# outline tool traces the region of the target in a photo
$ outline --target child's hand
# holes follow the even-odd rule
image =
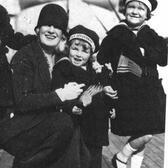
[[[105,67],[113,73],[113,71],[111,63],[105,63]]]
[[[111,119],[115,119],[116,117],[116,113],[115,108],[112,108],[110,111],[110,117]]]
[[[105,63],[105,67],[110,71],[109,74],[109,76],[112,76],[113,75],[113,71],[111,63]]]
[[[64,85],[64,88],[60,88],[55,90],[55,91],[60,98],[63,102],[67,100],[72,100],[78,98],[79,96],[83,91],[82,87],[86,86],[84,85],[86,84],[78,84],[75,82],[69,82],[69,83]]]
[[[103,65],[101,65],[96,61],[95,60],[92,64],[92,68],[94,69],[96,73],[101,73],[102,71]]]
[[[82,109],[76,106],[74,106],[72,110],[72,113],[76,115],[82,115]]]
[[[111,86],[105,86],[103,89],[105,94],[111,98],[114,99],[118,99],[117,92],[117,90],[113,90]]]

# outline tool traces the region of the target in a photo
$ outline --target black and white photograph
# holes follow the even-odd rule
[[[167,98],[168,92],[168,24],[167,20],[168,12],[168,1],[164,0],[0,0],[0,168],[167,168],[168,152],[168,102]]]

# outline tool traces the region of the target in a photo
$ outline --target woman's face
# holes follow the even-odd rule
[[[128,23],[131,27],[136,27],[142,25],[147,18],[147,6],[141,2],[134,0],[136,1],[132,1],[127,4],[126,9],[125,16]]]
[[[62,38],[63,35],[62,30],[59,29],[54,27],[55,26],[50,25],[52,26],[43,25],[45,26],[41,26],[41,27],[36,29],[36,33],[38,34],[40,42],[43,46],[48,47],[55,48],[59,43]]]
[[[91,55],[91,47],[88,42],[86,42],[83,40],[77,39],[75,39],[71,41],[69,52],[69,56],[70,60],[72,63],[74,65],[79,67],[84,66],[86,65]]]

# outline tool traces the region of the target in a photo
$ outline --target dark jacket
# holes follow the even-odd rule
[[[0,141],[2,144],[12,137],[17,135],[23,131],[30,129],[38,124],[46,117],[48,113],[55,111],[55,106],[62,104],[60,99],[54,91],[50,91],[51,87],[50,86],[51,81],[49,73],[48,66],[42,51],[37,41],[35,41],[30,44],[24,47],[19,51],[16,54],[13,58],[11,64],[13,72],[13,84],[14,96],[16,108],[14,117],[3,122],[0,126]]]
[[[118,90],[118,94],[119,98],[116,102],[115,106],[116,110],[116,118],[113,120],[111,120],[111,128],[114,133],[121,135],[132,135],[163,132],[164,131],[165,115],[165,94],[162,87],[161,82],[158,78],[158,74],[157,65],[163,66],[167,65],[167,49],[165,40],[161,37],[153,30],[147,25],[142,26],[136,35],[132,32],[124,22],[122,22],[109,31],[107,36],[103,41],[101,45],[100,50],[97,57],[99,62],[103,64],[110,62],[114,71],[112,79],[111,84],[114,88]],[[133,61],[141,68],[142,72],[141,78],[129,72],[123,73],[118,73],[117,70],[119,59],[121,55],[123,55]],[[144,48],[144,56],[142,53],[140,48]]]
[[[4,50],[6,48],[1,47],[0,50],[0,121],[4,119],[9,116],[9,111],[11,111],[13,106],[13,98],[12,81],[12,72],[9,64],[7,60],[6,53]]]
[[[13,118],[7,119],[0,123],[0,144],[3,149],[15,156],[14,167],[31,168],[36,168],[40,167],[49,168],[53,168],[57,167],[62,168],[68,168],[81,167],[87,168],[89,164],[89,152],[80,138],[80,133],[76,128],[75,132],[71,117],[65,113],[61,113],[57,110],[62,103],[55,91],[51,91],[51,79],[48,64],[39,44],[37,41],[33,41],[32,43],[19,50],[13,58],[11,64],[13,72],[13,85],[15,104],[15,113]]]
[[[14,102],[13,95],[12,76],[12,72],[11,67],[8,62],[7,57],[8,50],[7,46],[15,50],[17,50],[34,40],[36,39],[36,36],[34,35],[27,35],[25,36],[21,33],[14,33],[14,31],[12,27],[8,21],[8,14],[6,20],[3,17],[3,13],[2,15],[1,22],[4,22],[0,24],[0,68],[0,120],[2,120],[9,116],[9,114],[12,110],[13,112],[13,106]],[[2,13],[4,12],[2,11],[1,11]]]
[[[85,108],[81,106],[79,106],[83,111],[82,115],[79,118],[74,115],[72,115],[72,109],[74,105],[78,106],[78,102],[77,100],[72,102],[68,105],[63,107],[64,110],[71,115],[74,119],[78,119],[79,125],[81,126],[81,130],[85,143],[96,146],[99,146],[108,145],[108,119],[109,115],[108,106],[106,106],[104,98],[106,96],[101,93],[93,97],[93,102],[89,106]],[[83,70],[82,68],[74,66],[72,63],[70,63],[68,59],[65,59],[61,61],[58,61],[54,67],[52,75],[53,76],[52,81],[52,87],[53,89],[61,87],[63,87],[65,83],[72,82],[83,83],[87,86],[84,89],[88,88],[90,85],[97,84],[104,84],[104,82],[100,80],[99,76],[97,76],[93,69],[89,66],[88,65],[87,70]]]
[[[4,52],[0,49],[0,107],[11,107],[13,103],[12,101],[13,101],[12,91],[12,87],[11,78],[12,72],[9,64],[7,60],[6,53]]]

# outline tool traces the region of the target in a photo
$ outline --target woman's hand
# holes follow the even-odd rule
[[[78,84],[75,82],[69,82],[69,83],[64,85],[64,88],[56,89],[55,91],[62,101],[71,100],[78,98],[78,97],[83,91],[82,87],[86,86],[84,85],[86,84]]]

